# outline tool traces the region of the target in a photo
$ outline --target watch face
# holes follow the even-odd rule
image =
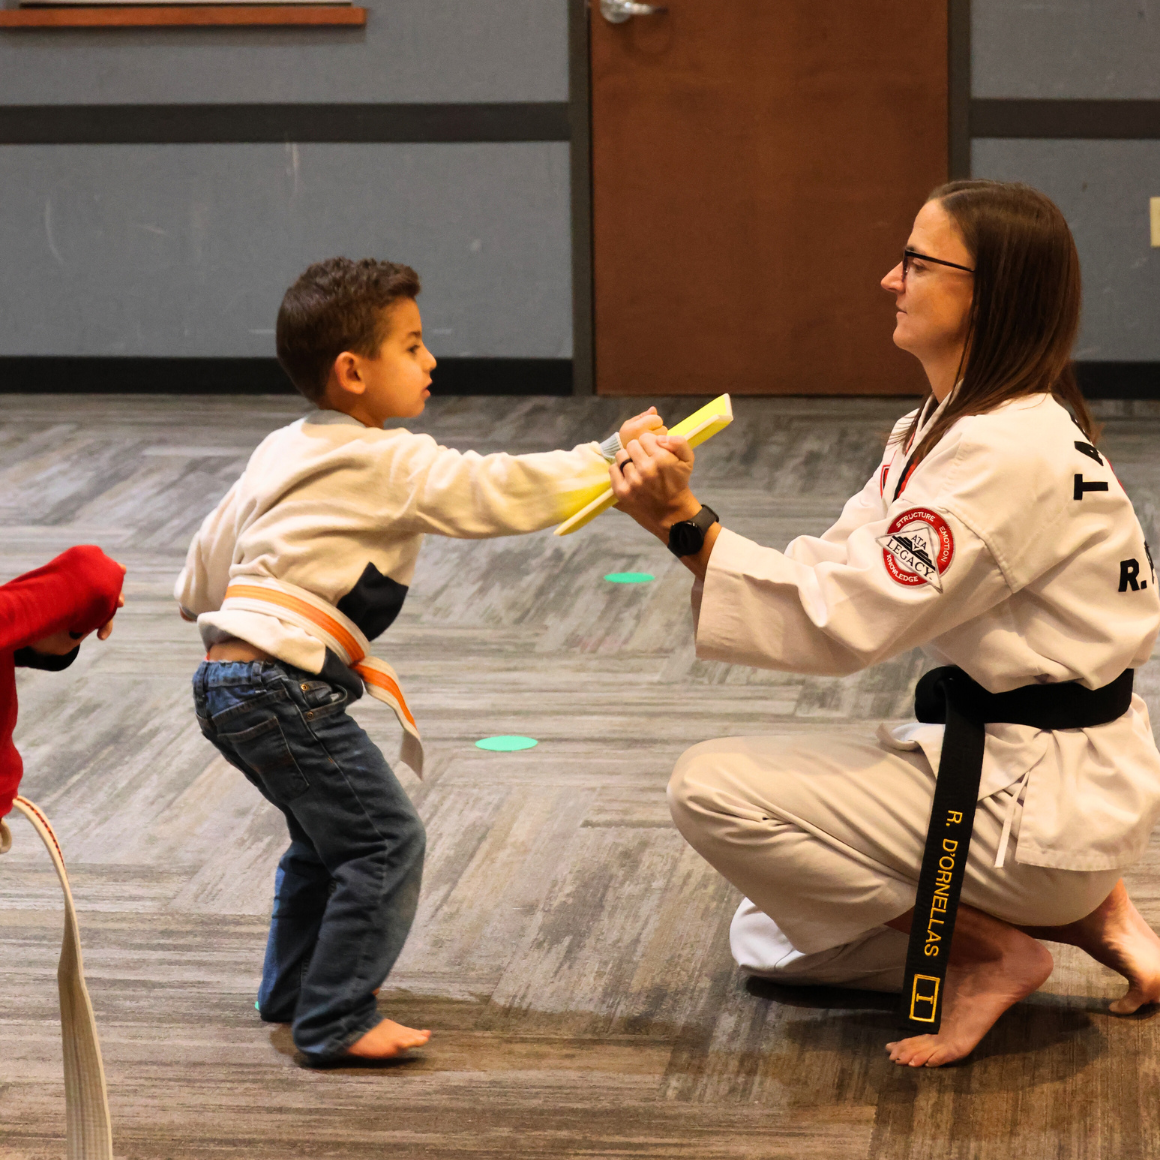
[[[670,530],[669,543],[670,549],[680,556],[692,555],[699,552],[704,542],[704,532],[691,521],[683,521],[672,526]]]

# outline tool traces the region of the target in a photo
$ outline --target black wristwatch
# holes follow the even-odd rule
[[[676,523],[670,528],[668,542],[669,550],[679,558],[698,554],[703,547],[706,533],[712,524],[719,521],[718,514],[705,504],[694,518]]]

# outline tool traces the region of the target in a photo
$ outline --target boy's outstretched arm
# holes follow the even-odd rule
[[[584,443],[572,449],[523,455],[463,453],[439,445],[428,436],[414,436],[404,432],[400,436],[409,441],[394,454],[383,457],[382,495],[409,496],[398,522],[409,531],[434,533],[460,538],[483,538],[524,533],[549,527],[573,515],[610,486],[610,465],[617,453],[609,449],[614,441]],[[615,438],[624,444],[646,432],[662,433],[666,428],[654,407],[624,422]]]

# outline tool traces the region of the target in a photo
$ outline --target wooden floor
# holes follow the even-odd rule
[[[726,929],[738,896],[672,830],[662,792],[675,757],[692,742],[733,733],[871,728],[879,719],[904,716],[921,660],[911,654],[849,679],[810,679],[695,660],[685,570],[617,512],[564,541],[547,534],[487,542],[427,541],[407,607],[379,649],[400,670],[429,746],[429,778],[421,785],[403,772],[429,830],[430,850],[418,922],[381,1002],[390,1017],[436,1031],[420,1058],[388,1070],[315,1072],[297,1067],[287,1030],[261,1025],[254,1009],[274,865],[285,842],[282,821],[198,734],[187,684],[200,655],[195,631],[176,617],[170,591],[191,534],[265,433],[301,413],[295,399],[0,397],[0,579],[22,572],[75,542],[96,542],[128,566],[127,605],[108,644],[88,643],[69,672],[22,675],[19,740],[28,768],[23,790],[55,821],[71,868],[110,1085],[117,1155],[135,1160],[321,1157],[661,1157],[916,1160],[1142,1160],[1160,1155],[1160,1019],[1109,1017],[1117,979],[1076,952],[1059,947],[1057,972],[1042,991],[1007,1015],[966,1065],[927,1073],[896,1068],[885,1057],[894,1000],[852,992],[748,986],[729,958]],[[744,399],[734,426],[699,453],[698,490],[731,528],[778,547],[800,532],[821,532],[872,469],[900,401]],[[24,820],[12,821],[17,845],[0,863],[0,1158],[63,1156],[63,1100],[54,975],[62,922],[57,887],[45,855]],[[453,446],[536,451],[607,434],[630,409],[615,400],[434,400],[420,425]],[[1103,404],[1107,449],[1154,545],[1160,542],[1160,404]],[[1160,925],[1160,854],[1155,850],[1129,881],[1144,914]],[[398,732],[383,707],[361,702],[355,713],[393,756]],[[538,748],[517,754],[483,753],[475,739],[509,731],[539,738]],[[1138,675],[1154,715],[1160,714],[1160,664]],[[606,584],[605,572],[652,571],[646,586]]]

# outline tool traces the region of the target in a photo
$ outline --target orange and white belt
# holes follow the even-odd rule
[[[338,609],[307,590],[284,582],[266,578],[230,583],[221,607],[222,611],[249,611],[271,616],[300,628],[321,642],[360,676],[368,693],[392,708],[404,732],[399,758],[421,777],[423,765],[423,747],[415,720],[408,707],[396,673],[389,664],[369,654],[369,641],[355,623]]]

